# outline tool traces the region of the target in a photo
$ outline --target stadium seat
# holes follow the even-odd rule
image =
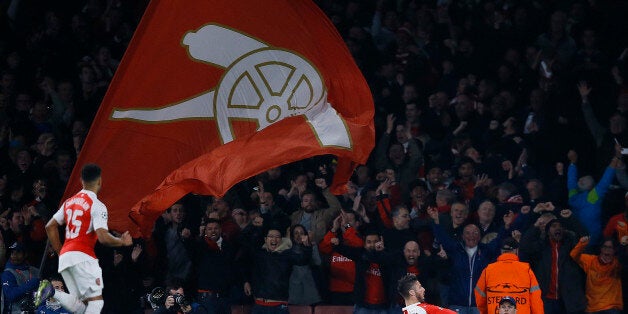
[[[324,305],[314,306],[314,310],[313,314],[352,314],[353,312],[353,306],[344,306]]]

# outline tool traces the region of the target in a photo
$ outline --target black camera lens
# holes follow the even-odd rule
[[[190,301],[186,296],[179,294],[175,294],[177,295],[174,295],[175,302],[182,307],[188,306],[190,305]]]

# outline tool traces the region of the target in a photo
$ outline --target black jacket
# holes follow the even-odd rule
[[[197,288],[201,290],[209,290],[221,294],[225,294],[229,292],[232,285],[240,281],[239,273],[236,268],[235,259],[236,251],[233,245],[229,242],[223,239],[221,248],[215,242],[202,238],[197,240],[195,254],[195,259],[197,267]]]
[[[309,246],[297,245],[293,245],[289,239],[283,238],[281,243],[278,249],[272,252],[262,246],[263,240],[261,228],[253,227],[250,239],[247,246],[249,251],[248,258],[248,267],[242,267],[244,280],[251,283],[254,297],[274,300],[287,301],[289,296],[289,280],[292,270],[293,265],[308,265],[312,255],[312,248]]]
[[[571,258],[570,253],[573,247],[577,244],[579,237],[574,233],[565,229],[563,231],[563,238],[560,245],[558,255],[558,273],[559,297],[563,302],[567,312],[581,312],[585,310],[587,304],[585,294],[585,274],[576,262]],[[543,299],[547,295],[551,280],[552,249],[548,239],[541,236],[540,228],[532,227],[522,237],[519,250],[526,259],[521,261],[529,262],[541,288]]]

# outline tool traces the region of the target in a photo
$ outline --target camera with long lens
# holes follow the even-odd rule
[[[160,306],[164,305],[168,294],[164,288],[160,287],[156,287],[147,295],[147,299],[153,309],[155,309]]]
[[[156,287],[148,294],[147,299],[153,309],[165,305],[166,300],[169,295],[165,289],[161,287]],[[175,307],[185,307],[191,305],[191,300],[184,295],[180,294],[175,294],[171,296],[173,296],[175,303]]]
[[[174,297],[175,303],[179,305],[181,307],[185,307],[191,305],[191,300],[184,295],[180,294],[176,294],[172,297]]]

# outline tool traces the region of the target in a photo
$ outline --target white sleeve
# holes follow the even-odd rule
[[[108,214],[106,206],[101,202],[95,202],[92,204],[91,215],[93,229],[96,230],[101,228],[107,230],[108,230],[108,224],[107,226],[108,218]]]
[[[63,207],[62,205],[59,209],[52,217],[59,225],[65,225],[64,212]]]

